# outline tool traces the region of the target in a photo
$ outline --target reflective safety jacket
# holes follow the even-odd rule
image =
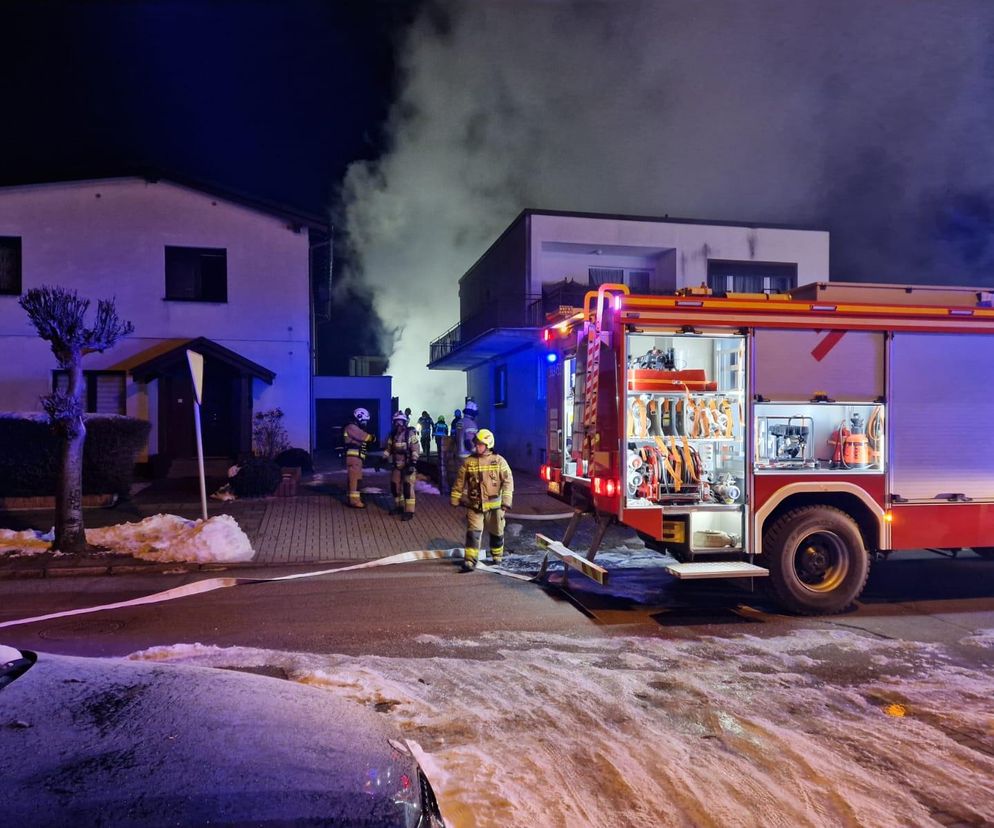
[[[444,437],[448,436],[449,432],[447,424],[443,421],[438,421],[440,422],[435,423],[434,429],[434,433],[436,437]]]
[[[472,455],[463,462],[451,491],[451,505],[463,503],[475,511],[489,511],[503,507],[511,508],[513,496],[513,478],[511,470],[505,459],[497,454],[487,450],[482,456]]]
[[[391,459],[395,467],[402,469],[408,466],[413,466],[420,457],[420,444],[417,429],[405,426],[401,429],[397,429],[390,434],[386,444],[386,453]]]
[[[343,432],[343,438],[346,451],[346,457],[357,457],[361,459],[365,459],[367,452],[368,445],[374,441],[374,436],[366,432],[357,423],[349,423],[345,428]]]

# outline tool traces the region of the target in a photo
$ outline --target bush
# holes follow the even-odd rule
[[[284,414],[280,408],[257,412],[253,419],[252,435],[256,455],[267,458],[273,458],[289,447],[289,442],[283,422]]]
[[[0,497],[51,496],[55,494],[60,467],[59,439],[43,414],[12,414],[0,414]],[[151,426],[147,421],[122,416],[89,414],[84,417],[87,433],[84,445],[83,470],[83,494],[115,494],[124,497],[129,493],[134,474],[134,467],[137,456],[146,445]]]
[[[230,481],[231,490],[239,497],[259,497],[273,495],[281,481],[281,472],[280,467],[274,460],[258,457],[246,460],[241,466],[238,472]]]
[[[297,467],[301,468],[302,472],[309,474],[313,472],[313,464],[311,454],[304,449],[295,447],[287,449],[276,456],[275,461],[280,467]]]

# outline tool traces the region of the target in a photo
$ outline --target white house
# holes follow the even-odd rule
[[[607,282],[627,284],[634,293],[671,293],[683,287],[709,286],[715,293],[781,291],[814,281],[827,281],[829,272],[829,235],[827,231],[784,227],[677,219],[524,210],[459,281],[460,322],[430,345],[430,369],[466,371],[468,392],[480,406],[482,424],[495,431],[500,451],[518,468],[535,469],[545,461],[546,365],[538,331],[548,315],[562,305],[581,306],[585,292]]]
[[[252,413],[280,407],[293,446],[312,446],[310,232],[328,232],[320,220],[166,179],[127,178],[0,187],[0,410],[40,411],[39,399],[61,380],[49,344],[39,338],[17,300],[24,291],[44,285],[59,285],[92,300],[91,319],[98,299],[114,298],[121,318],[134,322],[135,332],[107,352],[84,357],[88,410],[129,414],[152,421],[149,455],[172,459],[195,455],[191,383],[185,352],[189,347],[206,357],[202,422],[207,456],[233,457],[250,450]]]

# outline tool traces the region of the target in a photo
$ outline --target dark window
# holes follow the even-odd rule
[[[797,286],[797,265],[793,263],[775,263],[709,260],[708,265],[708,286],[715,294],[722,295],[730,292],[753,293],[775,293],[784,292]]]
[[[169,300],[215,302],[227,302],[226,275],[226,249],[165,246],[166,293],[165,298]]]
[[[589,287],[597,287],[602,284],[611,283],[624,283],[624,270],[620,268],[592,267],[588,269]]]
[[[495,407],[503,407],[507,405],[507,364],[495,365],[493,379],[493,399]]]
[[[0,294],[13,295],[19,295],[22,289],[21,268],[21,237],[4,237],[0,236]]]
[[[632,270],[628,272],[628,285],[632,293],[643,294],[650,292],[650,271],[646,270]]]
[[[85,410],[89,413],[116,414],[122,415],[126,414],[125,399],[125,372],[109,371],[84,371],[85,390],[84,395]],[[53,371],[53,390],[68,391],[68,373],[63,370]]]

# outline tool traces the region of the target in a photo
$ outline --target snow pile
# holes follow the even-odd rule
[[[108,549],[112,553],[127,554],[140,559],[168,562],[231,562],[252,560],[255,554],[248,537],[230,515],[217,515],[206,520],[190,520],[174,515],[159,514],[135,523],[121,524],[110,527],[86,530],[87,541],[91,544]],[[17,531],[0,529],[0,554],[15,554],[28,555],[46,552],[54,538],[54,531],[43,533],[33,530]]]
[[[584,638],[538,633],[506,633],[469,641],[421,636],[441,654],[431,659],[307,654],[184,645],[158,648],[133,655],[137,659],[172,660],[206,666],[279,667],[292,679],[381,710],[430,754],[433,784],[451,826],[687,825],[894,826],[940,824],[994,824],[994,676],[985,667],[965,666],[957,652],[993,635],[987,630],[952,647],[879,639],[839,630],[806,630],[780,636],[694,639]],[[466,658],[467,646],[483,644],[480,660]]]

